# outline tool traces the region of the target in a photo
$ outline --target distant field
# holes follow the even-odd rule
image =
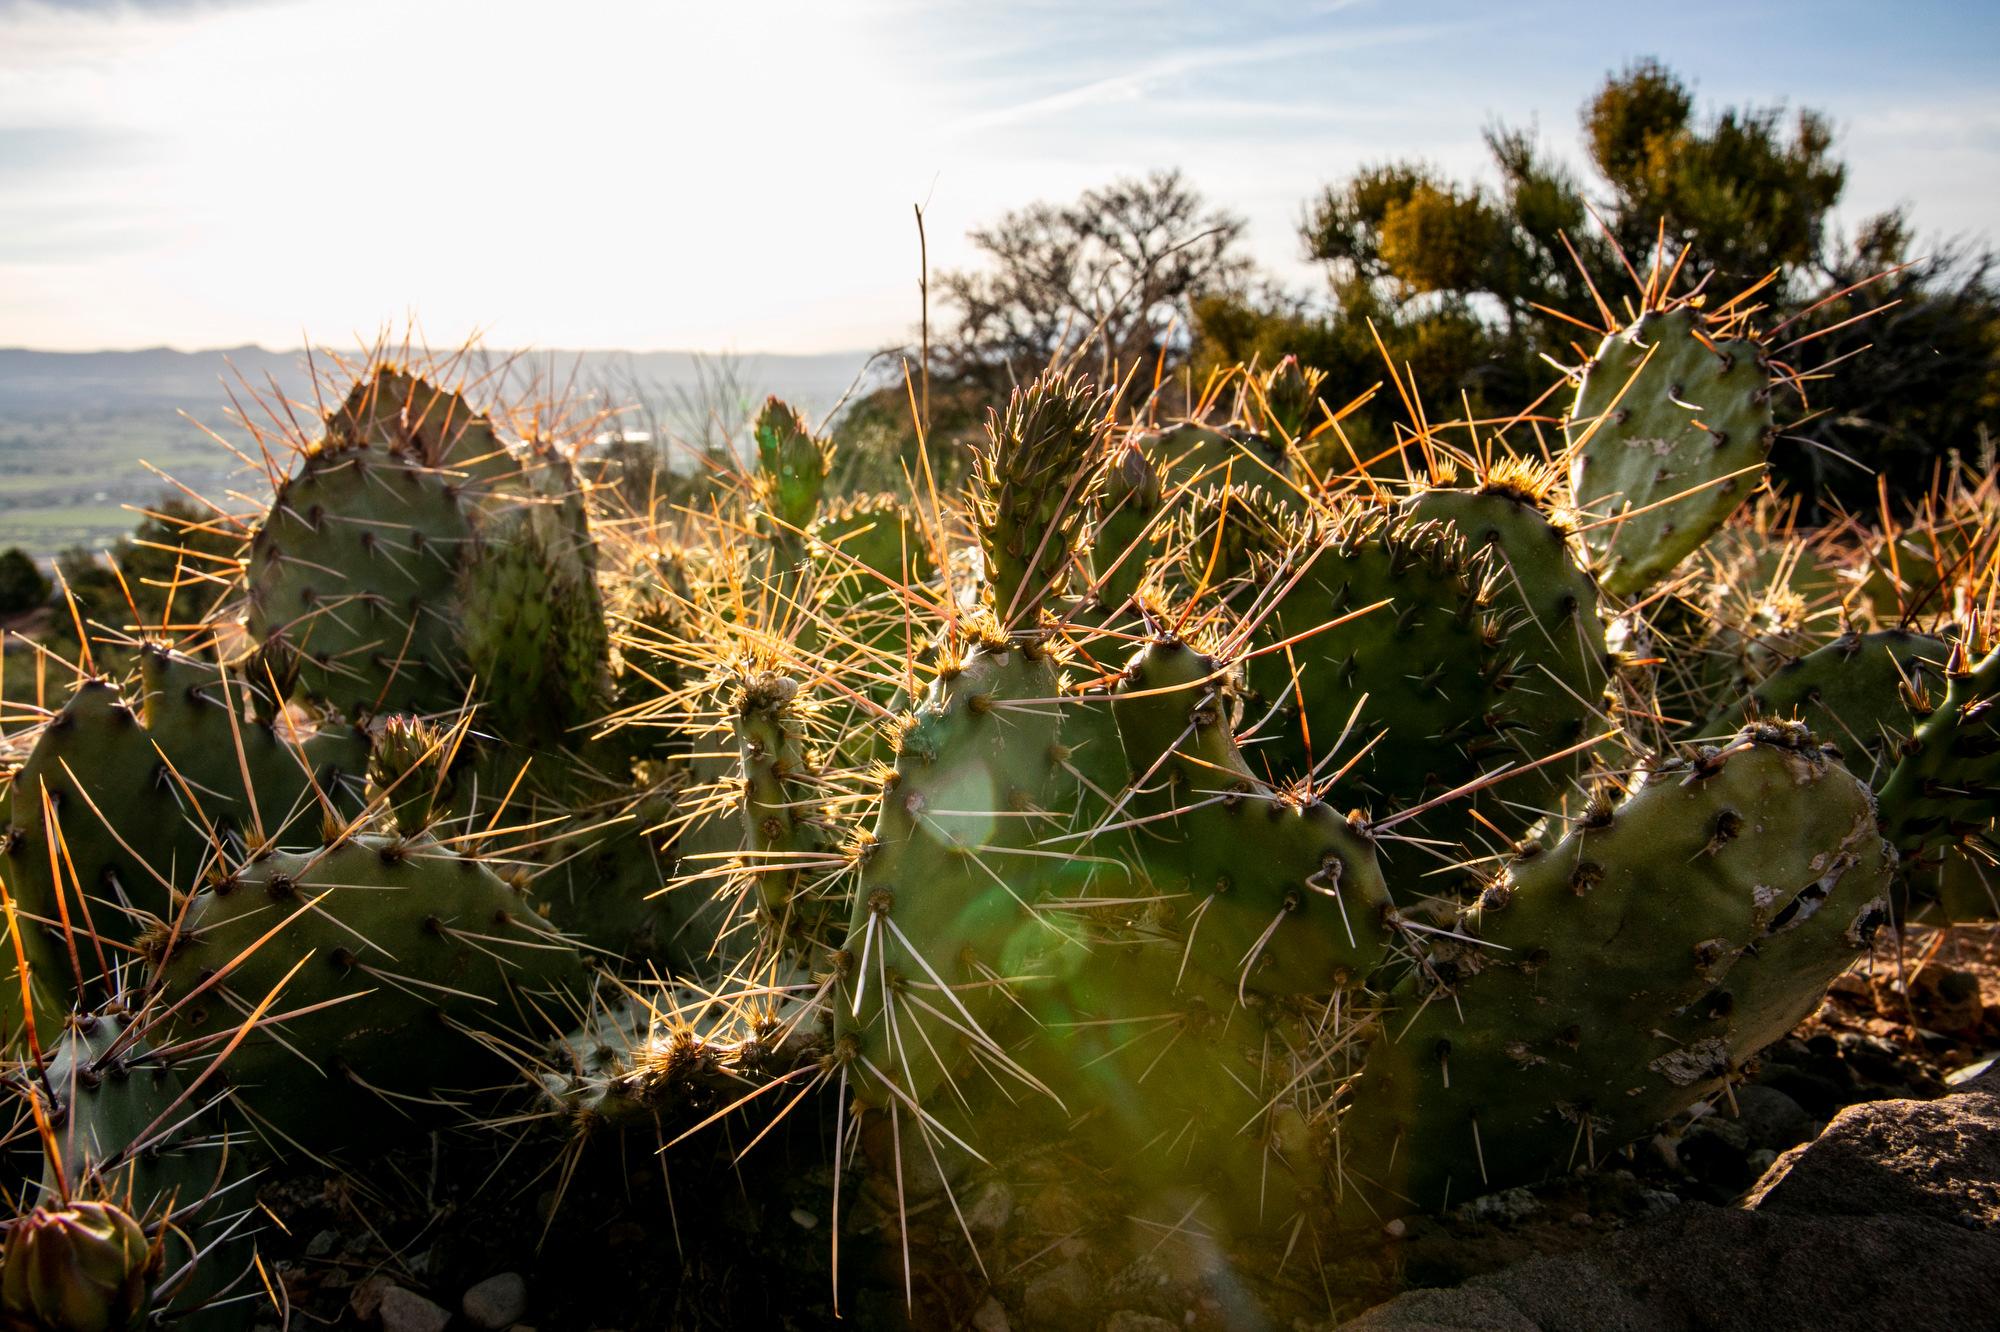
[[[142,459],[203,494],[222,495],[227,486],[244,482],[240,463],[191,424],[160,408],[112,409],[57,419],[0,419],[0,548],[19,545],[38,557],[51,557],[74,544],[100,549],[131,529],[139,518],[128,506],[150,507],[169,489],[167,482],[141,465]]]
[[[45,560],[74,545],[102,549],[137,524],[135,509],[153,506],[171,487],[142,460],[199,493],[223,501],[231,488],[259,497],[268,493],[266,481],[180,414],[185,412],[240,448],[254,448],[240,428],[232,428],[227,383],[276,384],[297,400],[313,401],[301,354],[249,348],[186,353],[168,350],[66,354],[0,347],[0,549],[18,545]],[[644,397],[672,418],[684,415],[689,404],[710,404],[724,379],[736,420],[746,420],[762,392],[779,392],[810,412],[830,410],[869,358],[860,352],[805,356],[758,355],[711,358],[689,352],[543,352],[521,364],[544,370],[547,383],[567,383],[622,406]]]

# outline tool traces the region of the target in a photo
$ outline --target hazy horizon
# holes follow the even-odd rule
[[[1578,163],[1577,107],[1607,75],[1643,55],[1657,55],[1693,83],[1701,107],[1782,102],[1826,111],[1851,171],[1839,223],[1909,203],[1919,235],[1993,241],[2000,208],[2000,92],[1991,83],[2000,17],[1928,0],[1883,13],[1860,3],[1682,6],[1673,23],[1633,34],[1573,0],[1496,8],[1451,0],[1416,9],[1367,0],[1206,8],[1189,0],[1125,0],[1085,7],[1026,0],[976,7],[901,0],[706,8],[582,0],[557,14],[523,0],[462,7],[359,0],[0,0],[0,343],[49,350],[301,346],[415,318],[442,345],[482,328],[494,346],[757,350],[808,355],[905,341],[919,317],[914,203],[926,204],[932,271],[974,261],[966,231],[1036,199],[1064,200],[1117,176],[1177,165],[1209,199],[1247,217],[1246,250],[1281,282],[1310,284],[1294,229],[1306,197],[1366,162],[1414,154],[1460,176],[1486,176],[1479,131],[1496,121],[1535,126],[1545,147]]]

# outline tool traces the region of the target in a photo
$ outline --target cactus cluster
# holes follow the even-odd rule
[[[533,1123],[572,1140],[749,1118],[758,1137],[807,1096],[839,1106],[831,1169],[952,1195],[1025,1143],[1057,1144],[1145,1222],[1329,1253],[1347,1227],[1584,1167],[1721,1096],[1889,920],[1980,900],[1962,887],[1994,860],[1996,671],[1988,488],[1956,479],[1921,525],[1885,534],[1795,531],[1760,490],[1774,425],[1796,373],[1769,360],[1747,316],[1648,293],[1645,310],[1576,370],[1559,453],[1530,436],[1413,428],[1400,481],[1359,465],[1309,368],[1242,371],[1233,411],[1218,384],[1183,421],[1053,372],[994,410],[965,495],[830,495],[834,447],[783,402],[764,405],[742,473],[702,513],[632,513],[582,482],[569,448],[476,407],[436,369],[372,365],[340,393],[263,510],[242,515],[238,595],[199,636],[144,646],[129,677],[89,678],[18,743],[1,871],[9,937],[0,1018],[42,1151],[4,1258],[5,1305],[81,1330],[208,1298],[241,1272],[247,1171],[266,1161],[343,1159],[437,1124]]]

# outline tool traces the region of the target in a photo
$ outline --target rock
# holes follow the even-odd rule
[[[1919,969],[1909,983],[1909,997],[1923,1025],[1937,1032],[1960,1035],[1978,1035],[1985,1016],[1978,978],[1972,972],[1947,966],[1934,959]]]
[[[1076,1328],[1095,1295],[1095,1284],[1088,1269],[1082,1262],[1073,1259],[1064,1262],[1037,1276],[1028,1283],[1023,1293],[1022,1310],[1029,1326],[1038,1331]]]
[[[1104,1323],[1102,1332],[1182,1332],[1178,1326],[1165,1318],[1130,1310],[1121,1310],[1112,1314]]]
[[[995,1180],[984,1187],[965,1211],[966,1227],[977,1235],[996,1234],[1006,1226],[1014,1212],[1013,1192],[1004,1184]]]
[[[2000,1071],[1991,1071],[1937,1102],[1893,1101],[1853,1106],[1836,1116],[1819,1138],[1780,1157],[1742,1210],[1689,1202],[1575,1253],[1530,1259],[1450,1289],[1410,1291],[1343,1326],[1356,1332],[1567,1332],[1735,1327],[1862,1329],[1902,1326],[1989,1326],[2000,1301]]]
[[[2000,1229],[2000,1099],[1990,1075],[1935,1101],[1894,1100],[1854,1105],[1838,1114],[1819,1138],[1780,1157],[1753,1190],[1746,1205],[1764,1211],[1839,1216],[1890,1214],[1925,1217],[1986,1230]]]
[[[975,1332],[1011,1332],[1011,1324],[1005,1309],[996,1298],[989,1297],[971,1316],[971,1325]]]
[[[1775,1088],[1753,1084],[1739,1087],[1734,1091],[1738,1120],[1749,1142],[1757,1147],[1780,1152],[1797,1145],[1812,1136],[1815,1126],[1814,1118],[1793,1097]]]
[[[1927,1327],[1988,1326],[2000,1291],[2000,1238],[1923,1218],[1854,1218],[1768,1214],[1686,1203],[1664,1218],[1633,1228],[1578,1254],[1532,1259],[1450,1290],[1409,1292],[1343,1325],[1344,1332],[1640,1332],[1723,1327],[1870,1329],[1910,1325],[1914,1317]]]
[[[1470,1285],[1453,1288],[1411,1291],[1365,1313],[1360,1318],[1340,1325],[1341,1332],[1471,1332],[1542,1332],[1538,1325],[1508,1301],[1504,1294]]]
[[[1527,1187],[1517,1187],[1476,1197],[1461,1206],[1457,1211],[1461,1218],[1470,1221],[1497,1224],[1516,1224],[1540,1212],[1542,1204]]]
[[[1682,1201],[1678,1195],[1670,1191],[1647,1188],[1638,1193],[1637,1205],[1641,1215],[1648,1217],[1658,1217],[1669,1213],[1681,1205]]]
[[[391,1284],[382,1291],[378,1313],[383,1332],[443,1332],[452,1319],[448,1311],[413,1291]]]
[[[527,1308],[527,1292],[525,1280],[520,1274],[509,1272],[495,1275],[476,1284],[465,1292],[461,1300],[461,1310],[467,1320],[479,1328],[494,1332],[510,1327],[525,1315]]]

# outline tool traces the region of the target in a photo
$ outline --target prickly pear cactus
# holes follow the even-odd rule
[[[246,622],[259,642],[294,655],[302,687],[357,719],[397,712],[441,713],[471,702],[486,703],[494,725],[523,739],[558,742],[603,704],[607,647],[588,531],[571,465],[554,449],[510,448],[462,396],[386,368],[359,384],[328,417],[324,438],[305,452],[298,471],[283,482],[250,544]]]
[[[1066,776],[1058,743],[1057,676],[1046,651],[1031,638],[1015,643],[996,638],[977,641],[947,661],[901,735],[898,755],[871,838],[857,850],[858,874],[834,991],[835,1052],[856,1095],[878,1107],[919,1104],[967,1071],[975,1055],[1013,1066],[992,1029],[1010,1006],[1000,983],[1031,955],[1063,937],[1062,923],[1040,905],[1087,875],[1089,868],[1041,845]]]
[[[1269,994],[1325,994],[1354,984],[1379,962],[1390,938],[1390,900],[1370,841],[1327,803],[1279,792],[1254,777],[1230,730],[1229,666],[1170,638],[1143,648],[1126,668],[1112,708],[1137,787],[1159,790],[1142,805],[1152,818],[1139,845],[1141,880],[1127,887],[1106,886],[1104,896],[1143,888],[1152,895],[1149,928],[1182,942],[1181,966],[1206,975],[1239,997],[1252,989]],[[1109,843],[1102,833],[1084,846],[1100,853]],[[1241,853],[1252,840],[1261,849],[1254,858]]]
[[[1343,1187],[1356,1211],[1428,1208],[1585,1165],[1722,1088],[1748,1057],[1798,1024],[1887,916],[1886,888],[1896,855],[1877,830],[1872,795],[1797,725],[1755,724],[1722,748],[1709,748],[1648,773],[1627,800],[1587,812],[1553,848],[1528,847],[1457,920],[1456,930],[1396,988],[1343,1119],[1337,1149]]]
[[[1946,684],[1943,700],[1915,730],[1880,791],[1885,832],[1904,853],[1914,855],[1927,848],[1979,833],[1993,824],[2000,785],[2000,648],[1993,648],[1975,663],[1969,661],[1961,643],[1945,666]]]
[[[1404,507],[1413,519],[1446,523],[1474,551],[1484,551],[1490,623],[1504,635],[1502,650],[1511,664],[1496,713],[1495,737],[1503,743],[1487,753],[1488,767],[1507,761],[1525,772],[1497,793],[1517,808],[1560,809],[1576,778],[1587,768],[1590,754],[1578,747],[1609,726],[1610,659],[1595,579],[1573,559],[1570,536],[1549,511],[1546,476],[1530,474],[1526,484],[1502,471],[1470,491],[1432,489],[1413,497]],[[1469,804],[1493,818],[1498,801],[1474,799]],[[1502,827],[1518,826],[1517,815],[1497,817]]]
[[[1951,649],[1943,640],[1898,629],[1845,634],[1816,651],[1787,662],[1703,730],[1709,736],[1727,735],[1749,717],[1801,721],[1827,742],[1839,747],[1851,771],[1879,785],[1897,761],[1904,741],[1933,704],[1933,692],[1943,688],[1943,671]]]
[[[1106,423],[1106,398],[1087,383],[1050,373],[1037,380],[988,421],[988,445],[978,454],[975,501],[993,611],[1003,627],[1033,626],[1043,599],[1064,587],[1084,519],[1094,505],[1096,487],[1102,482],[1096,453]]]
[[[337,1130],[340,1138],[357,1136],[356,1108],[397,1119],[418,1113],[436,1089],[475,1083],[510,1037],[538,1030],[587,986],[576,950],[536,915],[531,904],[481,864],[427,837],[357,835],[310,853],[267,851],[217,877],[193,898],[176,927],[159,930],[143,942],[169,1001],[177,1005],[176,1032],[220,1044],[243,1034],[224,1066],[245,1104],[296,1142]],[[422,1039],[423,1058],[413,1058],[412,1039]]]
[[[753,427],[757,459],[755,493],[765,519],[762,535],[792,556],[786,563],[795,564],[803,546],[803,536],[814,522],[832,463],[832,445],[815,438],[800,412],[773,396],[764,405]]]
[[[1636,322],[1607,336],[1582,373],[1566,424],[1575,504],[1592,520],[1584,531],[1604,586],[1618,596],[1634,596],[1665,575],[1715,531],[1757,487],[1773,436],[1773,379],[1758,342],[1708,320],[1690,303],[1645,312]]]
[[[258,721],[251,705],[260,688],[232,670],[149,646],[141,652],[138,677],[129,687],[89,679],[43,728],[12,786],[12,824],[5,854],[9,882],[23,911],[39,920],[129,943],[153,921],[172,917],[175,891],[191,889],[221,859],[267,843],[311,844],[319,840],[323,818],[352,812],[367,759],[366,742],[346,728],[313,729],[291,713]]]

